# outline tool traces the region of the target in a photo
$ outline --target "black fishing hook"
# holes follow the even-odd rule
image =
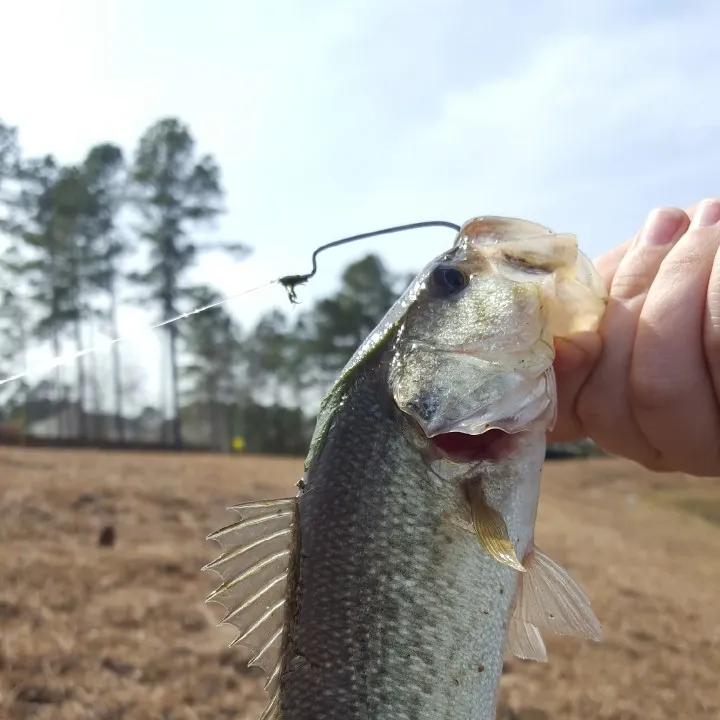
[[[277,280],[286,290],[291,303],[297,304],[296,287],[309,281],[317,273],[317,264],[316,259],[319,254],[325,250],[362,239],[409,230],[432,227],[444,227],[460,232],[461,226],[447,221],[425,221],[392,227],[356,235],[333,241],[316,248],[312,255],[312,269],[310,273],[298,275],[290,275],[282,277]]]

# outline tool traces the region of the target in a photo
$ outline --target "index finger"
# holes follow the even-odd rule
[[[610,289],[617,268],[640,231],[624,243],[609,250],[594,261],[594,265],[605,282],[607,288]],[[685,213],[692,222],[692,220],[698,208],[703,201],[699,201],[686,208]]]

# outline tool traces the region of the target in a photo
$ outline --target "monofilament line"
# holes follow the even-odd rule
[[[277,278],[247,289],[215,302],[178,315],[154,325],[106,341],[102,341],[86,349],[56,356],[46,363],[36,365],[25,371],[0,380],[0,386],[16,381],[37,373],[45,373],[85,356],[101,350],[110,348],[118,343],[150,333],[179,321],[223,305],[245,295],[278,283],[281,278]]]
[[[0,380],[0,386],[16,381],[40,372],[47,372],[85,356],[141,335],[155,331],[178,321],[223,305],[251,292],[276,284],[283,286],[287,293],[291,303],[296,303],[296,287],[305,283],[317,273],[317,256],[323,251],[360,240],[378,236],[425,228],[440,227],[453,230],[457,233],[462,227],[449,221],[433,220],[400,225],[351,236],[330,242],[316,248],[312,255],[312,269],[308,274],[283,276],[242,291],[222,300],[197,308],[190,312],[183,313],[154,325],[129,334],[123,335],[110,340],[97,343],[93,346],[82,350],[57,356],[47,363],[36,365],[32,368]]]

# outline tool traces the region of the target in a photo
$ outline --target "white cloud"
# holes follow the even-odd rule
[[[479,212],[544,213],[558,219],[566,229],[575,224],[589,232],[592,250],[598,252],[621,240],[630,216],[637,222],[657,201],[685,203],[717,190],[716,162],[708,151],[720,127],[720,100],[714,90],[720,52],[713,40],[714,28],[720,26],[720,7],[709,5],[702,19],[694,13],[608,29],[594,34],[586,31],[539,43],[521,68],[512,73],[477,82],[439,98],[434,116],[414,126],[397,150],[389,171],[394,184],[424,201],[452,208],[462,217]],[[617,220],[602,211],[605,202],[622,212]],[[594,226],[617,233],[614,239],[591,232]]]

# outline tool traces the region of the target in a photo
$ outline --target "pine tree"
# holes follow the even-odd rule
[[[186,271],[192,267],[201,251],[207,249],[222,249],[243,255],[246,249],[239,243],[217,243],[201,246],[195,245],[190,236],[191,230],[216,218],[222,210],[223,191],[220,182],[220,169],[209,154],[197,158],[195,141],[188,127],[177,119],[167,118],[155,123],[141,138],[135,157],[132,173],[132,202],[142,218],[142,237],[149,250],[150,268],[133,276],[134,281],[147,290],[144,300],[156,303],[163,319],[178,315],[183,301],[192,300],[192,289],[186,282]],[[178,328],[173,324],[167,327],[170,363],[171,405],[170,409],[173,426],[173,441],[178,447],[182,442],[179,408]]]

